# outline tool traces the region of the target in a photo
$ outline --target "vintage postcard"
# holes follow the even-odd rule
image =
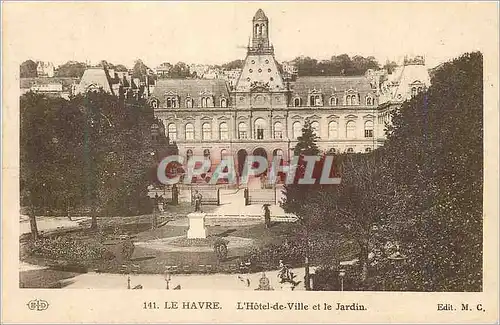
[[[498,70],[498,2],[10,2],[2,2],[2,323],[358,323],[389,322],[498,323],[498,149],[499,145]]]

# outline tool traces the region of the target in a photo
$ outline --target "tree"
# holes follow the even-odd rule
[[[134,78],[138,78],[145,79],[148,75],[149,67],[147,67],[141,59],[137,59],[134,64],[134,66],[132,70],[132,77]]]
[[[35,61],[31,60],[25,60],[20,66],[20,77],[23,78],[28,78],[37,77],[37,64]]]
[[[410,216],[412,232],[406,232],[401,241],[408,247],[408,268],[405,274],[405,284],[414,290],[433,291],[480,291],[482,281],[482,237],[483,131],[483,70],[481,53],[475,52],[466,54],[441,66],[431,81],[432,86],[426,92],[405,103],[395,115],[384,150],[388,163],[393,167],[389,171],[389,182],[398,188],[402,195],[387,213],[393,218],[402,222]]]
[[[175,64],[170,71],[170,77],[173,78],[183,79],[184,78],[190,77],[190,73],[189,68],[184,62],[179,62]]]
[[[79,159],[78,153],[82,146],[82,134],[83,114],[75,107],[70,106],[66,100],[59,98],[48,98],[42,95],[29,92],[21,97],[20,102],[21,125],[20,130],[20,177],[21,197],[22,205],[29,205],[29,215],[33,238],[37,239],[36,215],[63,209],[67,211],[68,205],[77,206],[81,205],[82,190],[81,186],[83,165]]]
[[[394,61],[392,61],[386,60],[386,62],[383,67],[388,73],[389,74],[391,74],[395,69],[398,66],[396,62]]]
[[[221,68],[226,70],[241,69],[243,68],[244,60],[238,59],[230,62],[226,63],[221,66]]]
[[[309,260],[309,236],[315,216],[304,210],[300,207],[307,197],[306,193],[313,190],[314,185],[304,185],[298,183],[299,179],[303,178],[307,164],[303,159],[304,156],[317,156],[321,153],[316,143],[318,138],[313,129],[310,121],[307,119],[302,129],[302,135],[298,137],[298,142],[294,149],[294,155],[300,158],[298,162],[294,183],[285,186],[284,191],[286,198],[283,204],[285,211],[295,213],[298,215],[300,224],[303,229],[303,239],[305,243],[304,260],[305,258],[305,285],[307,290],[310,290]]]
[[[68,62],[58,67],[56,74],[57,77],[65,77],[80,78],[84,75],[83,74],[87,68],[87,64],[82,62],[70,61],[68,61]]]

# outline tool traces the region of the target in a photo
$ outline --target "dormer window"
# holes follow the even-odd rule
[[[166,107],[169,108],[177,108],[179,107],[178,102],[178,97],[176,96],[167,96],[165,101],[166,103]]]
[[[185,104],[186,102],[186,107],[188,108],[192,108],[193,106],[193,99],[191,98],[187,98]]]
[[[368,96],[366,99],[366,105],[370,106],[374,105],[374,99],[372,97]]]
[[[213,98],[212,96],[203,96],[205,97],[201,97],[201,107],[214,107],[214,103]]]
[[[157,109],[159,105],[158,101],[157,99],[153,99],[151,102],[151,106],[153,109]]]
[[[338,98],[334,97],[331,97],[330,100],[330,106],[337,106],[338,104]]]
[[[296,107],[300,107],[301,105],[301,98],[297,97],[298,98],[294,98],[293,102],[293,106]]]
[[[357,105],[359,104],[358,99],[358,95],[352,94],[353,95],[348,95],[346,96],[346,100],[345,102],[347,106],[352,106]]]
[[[318,94],[314,95],[310,95],[310,106],[323,106],[322,96]]]
[[[227,100],[226,98],[222,98],[220,101],[220,107],[225,107],[223,108],[227,107]]]

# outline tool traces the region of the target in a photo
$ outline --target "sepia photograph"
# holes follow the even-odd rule
[[[373,294],[419,294],[421,304],[428,294],[476,293],[472,301],[443,299],[429,305],[433,313],[455,317],[498,317],[498,17],[481,13],[498,11],[498,3],[478,3],[220,2],[95,2],[35,3],[5,4],[3,48],[12,72],[2,88],[11,87],[9,107],[3,104],[3,172],[2,225],[9,217],[9,253],[17,264],[8,280],[26,297],[23,311],[41,314],[55,304],[46,295],[74,297],[103,289],[124,300],[121,308],[159,314],[156,310],[222,310],[240,313],[272,310],[301,312],[307,321],[307,312],[354,313],[365,316],[377,308],[358,298],[341,299]],[[161,300],[149,298],[127,305],[128,292],[163,292]],[[316,305],[303,301],[306,291],[331,292]],[[216,297],[218,290],[232,297],[231,306]],[[173,297],[194,290],[201,292],[182,299]],[[485,99],[485,86],[494,98]],[[497,299],[486,301],[486,292]]]

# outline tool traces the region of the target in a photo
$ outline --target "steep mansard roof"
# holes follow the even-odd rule
[[[229,100],[229,90],[228,85],[224,80],[218,79],[211,80],[197,79],[162,79],[157,81],[156,85],[153,92],[152,97],[156,98],[159,102],[159,107],[165,107],[164,103],[167,96],[178,96],[180,99],[179,107],[181,108],[186,107],[186,100],[189,96],[194,102],[193,107],[200,107],[200,98],[204,96],[213,96],[214,100],[214,107],[220,107],[220,99],[225,98]]]
[[[315,91],[316,92],[328,97],[334,95],[340,97],[350,91],[358,93],[363,100],[369,93],[373,98],[376,93],[376,89],[372,87],[369,79],[364,76],[309,76],[307,77],[299,77],[296,81],[291,83],[290,86],[292,94],[292,98],[300,97],[305,104],[308,95]]]

